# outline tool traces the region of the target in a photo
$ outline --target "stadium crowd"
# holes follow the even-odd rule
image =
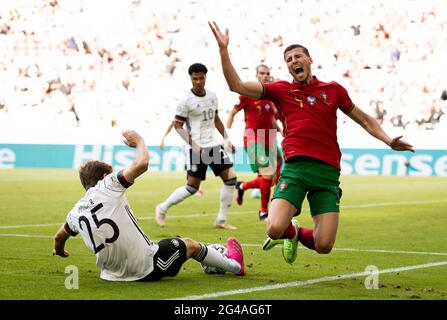
[[[37,121],[49,126],[108,127],[130,125],[134,126],[165,126],[172,120],[177,102],[189,88],[187,69],[191,63],[201,62],[209,66],[208,86],[219,95],[219,109],[229,113],[236,100],[221,76],[214,43],[206,21],[214,19],[231,30],[233,61],[245,80],[254,80],[255,65],[262,63],[269,65],[275,78],[291,80],[281,54],[290,43],[300,43],[308,47],[313,58],[315,74],[322,80],[334,79],[347,88],[355,101],[385,126],[431,130],[446,127],[447,119],[447,65],[444,61],[447,50],[447,14],[443,1],[427,0],[370,1],[292,0],[270,1],[259,0],[237,1],[211,1],[193,0],[157,1],[127,0],[112,2],[104,0],[89,1],[77,0],[1,0],[0,8],[0,125],[14,123],[19,127]]]

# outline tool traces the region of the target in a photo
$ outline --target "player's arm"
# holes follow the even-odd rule
[[[259,99],[263,93],[263,87],[261,83],[257,82],[243,82],[240,78],[233,66],[229,56],[228,48],[229,38],[229,33],[228,29],[225,29],[225,34],[222,34],[219,28],[215,22],[208,22],[209,25],[216,39],[218,45],[221,58],[221,63],[224,76],[231,91],[236,92],[242,95],[250,97],[255,99]]]
[[[230,111],[230,113],[227,120],[226,127],[227,129],[231,129],[234,119],[235,115],[241,110],[235,107]]]
[[[410,151],[414,152],[413,146],[403,140],[401,140],[402,136],[390,138],[379,124],[376,119],[369,115],[363,111],[358,107],[354,105],[351,111],[347,114],[350,118],[356,122],[362,127],[370,134],[376,138],[382,141],[394,150],[399,151]]]
[[[161,150],[163,150],[165,145],[164,142],[164,141],[166,137],[170,132],[174,126],[174,122],[171,122],[166,131],[163,137],[162,138],[162,139],[159,146]]]
[[[65,249],[65,244],[67,240],[68,240],[70,236],[68,232],[65,229],[65,224],[63,224],[59,229],[55,235],[54,238],[54,244],[53,255],[57,255],[65,258],[69,256],[69,254]]]
[[[230,141],[230,138],[227,132],[226,131],[224,126],[219,116],[217,111],[216,111],[214,119],[215,126],[224,139],[224,148],[229,150],[233,153],[235,153],[236,149],[235,148]]]
[[[136,148],[136,152],[134,160],[132,164],[127,168],[123,170],[123,176],[129,183],[133,183],[135,179],[147,171],[149,162],[149,156],[146,145],[144,140],[137,132],[130,130],[122,132],[122,136],[126,139],[122,141],[129,147]]]
[[[191,136],[183,127],[184,124],[186,120],[187,119],[176,114],[174,122],[174,127],[176,131],[179,135],[186,143],[190,145],[195,153],[200,154],[201,150],[200,146],[194,141],[193,141]]]

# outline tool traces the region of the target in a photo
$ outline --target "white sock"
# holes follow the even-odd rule
[[[186,188],[186,186],[182,186],[178,188],[164,201],[164,202],[159,205],[162,211],[166,212],[170,207],[184,200],[192,195]]]
[[[207,254],[205,257],[201,262],[201,263],[206,265],[209,266],[221,268],[229,272],[231,272],[237,274],[239,273],[241,268],[240,264],[236,261],[223,256],[223,255],[214,249],[209,247],[208,248]]]
[[[223,185],[221,189],[220,196],[220,206],[219,213],[217,219],[219,221],[226,221],[227,213],[228,209],[231,205],[231,203],[233,199],[233,192],[235,188],[234,184],[230,186],[228,185]]]

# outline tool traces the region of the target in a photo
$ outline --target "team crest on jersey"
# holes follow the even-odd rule
[[[323,102],[327,104],[328,100],[327,102],[328,97],[327,93],[324,91],[320,93],[320,95],[323,100]]]
[[[196,165],[192,165],[191,167],[191,171],[194,172],[196,172],[198,170],[198,166]]]
[[[176,247],[180,246],[179,245],[179,243],[177,239],[170,239],[171,243]]]
[[[317,100],[315,96],[309,96],[308,95],[307,100],[310,105],[314,105],[316,101]]]
[[[288,185],[286,181],[283,181],[280,185],[280,192],[283,192],[288,186]]]
[[[197,104],[196,107],[199,108],[201,107],[200,104]]]
[[[269,104],[266,104],[264,108],[265,108],[266,112],[270,112],[269,111],[271,107]]]

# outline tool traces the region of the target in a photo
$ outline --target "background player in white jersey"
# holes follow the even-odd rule
[[[229,140],[222,122],[218,114],[218,101],[215,93],[205,88],[207,69],[204,64],[196,63],[189,67],[188,71],[193,87],[179,103],[176,112],[174,126],[180,136],[187,142],[190,147],[187,163],[187,184],[178,188],[163,202],[156,206],[155,214],[156,222],[161,226],[165,225],[166,214],[169,208],[196,193],[199,189],[201,181],[206,180],[206,172],[209,165],[216,176],[220,176],[224,184],[220,193],[220,209],[214,225],[215,227],[233,230],[237,228],[227,222],[227,211],[231,204],[236,182],[236,177],[231,160],[218,140],[216,132],[216,128],[225,139],[226,149],[236,150]],[[182,127],[186,123],[190,131],[188,132]]]
[[[163,239],[157,243],[152,241],[144,234],[133,215],[128,201],[124,193],[133,183],[136,178],[147,171],[149,159],[147,148],[143,139],[139,134],[133,131],[124,131],[125,144],[136,149],[135,161],[126,169],[114,173],[111,166],[101,161],[90,161],[81,167],[79,172],[81,182],[86,191],[85,195],[80,199],[68,214],[65,222],[55,235],[53,255],[68,257],[69,253],[65,249],[65,245],[70,236],[75,236],[80,233],[85,244],[96,256],[96,264],[101,270],[100,277],[105,280],[116,281],[134,281],[138,280],[149,281],[158,280],[166,276],[173,276],[177,275],[183,263],[191,257],[204,265],[220,268],[238,275],[245,275],[245,270],[242,247],[234,237],[227,240],[228,250],[228,257],[224,256],[215,250],[209,250],[204,244],[188,238],[175,238]]]

